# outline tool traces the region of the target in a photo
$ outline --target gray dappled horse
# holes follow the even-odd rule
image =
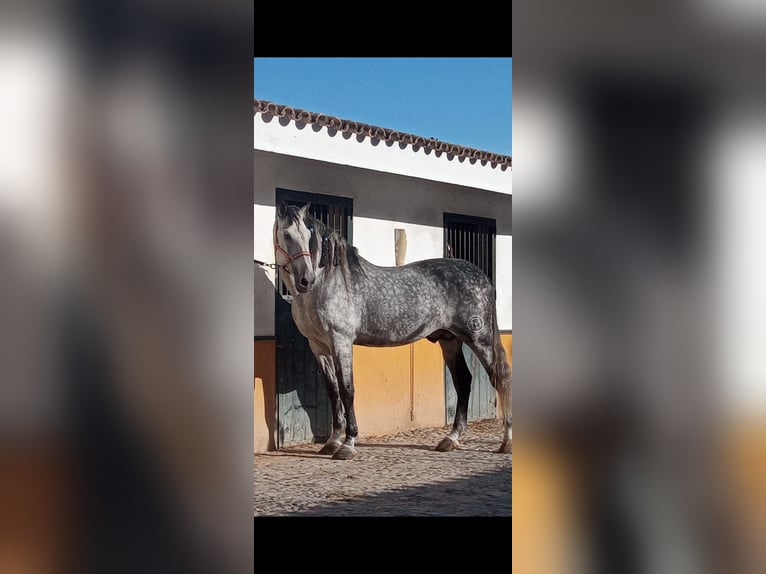
[[[353,344],[382,347],[404,345],[424,338],[439,343],[457,392],[457,407],[452,430],[435,448],[439,451],[450,451],[460,446],[458,440],[466,429],[471,376],[462,352],[463,342],[477,355],[499,395],[504,417],[504,433],[499,452],[511,452],[511,372],[501,342],[496,318],[495,291],[487,276],[475,265],[459,259],[433,259],[414,262],[400,267],[379,267],[363,259],[341,236],[308,213],[309,204],[299,208],[279,203],[273,231],[276,261],[282,279],[293,297],[291,314],[300,332],[306,337],[322,371],[332,407],[333,431],[320,453],[333,455],[334,459],[352,459],[358,430],[355,417],[352,360]]]

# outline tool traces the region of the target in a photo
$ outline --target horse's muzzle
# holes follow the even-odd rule
[[[309,291],[313,287],[314,281],[309,281],[304,277],[296,282],[296,288],[299,293],[305,293]]]

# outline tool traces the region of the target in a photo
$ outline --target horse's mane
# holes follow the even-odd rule
[[[319,267],[326,267],[328,273],[332,273],[336,267],[340,267],[343,278],[346,285],[349,271],[365,274],[357,248],[352,246],[334,229],[326,225],[322,221],[307,213],[304,217],[304,223],[309,229],[313,229],[309,244],[311,253],[315,255],[318,249],[321,253]],[[288,206],[286,218],[292,222],[298,222],[299,216],[299,208],[294,206]]]
[[[309,228],[313,227],[314,231],[311,243],[317,243],[316,248],[322,250],[319,266],[328,268],[330,273],[339,265],[345,282],[350,271],[363,273],[360,257],[357,248],[350,245],[338,232],[312,216],[307,215],[305,222]],[[311,251],[314,252],[314,244]]]

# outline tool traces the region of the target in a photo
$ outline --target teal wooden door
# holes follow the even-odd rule
[[[468,420],[471,421],[495,418],[497,412],[496,405],[496,393],[490,382],[486,372],[478,359],[471,349],[463,344],[463,353],[472,377],[471,393],[469,399]],[[453,424],[456,410],[457,397],[451,375],[449,371],[445,366],[446,400],[446,424]]]
[[[322,376],[316,360],[311,351],[307,339],[300,333],[291,315],[291,298],[284,285],[280,285],[275,297],[277,448],[311,442],[323,442],[329,437],[332,430],[331,408]],[[276,193],[276,204],[283,201],[289,205],[302,205],[311,201],[310,211],[312,215],[339,232],[351,243],[352,199],[346,198],[287,190],[277,188]]]
[[[458,214],[444,213],[444,256],[467,260],[476,265],[485,272],[494,284],[495,268],[495,245],[496,223],[494,219],[481,218]],[[497,412],[496,401],[496,393],[490,382],[487,374],[480,362],[471,349],[463,344],[463,352],[467,365],[472,374],[472,381],[467,420],[471,421],[495,418]],[[457,397],[450,371],[445,367],[445,380],[446,424],[452,424],[456,409]]]

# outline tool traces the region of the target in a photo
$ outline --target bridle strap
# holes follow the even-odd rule
[[[294,254],[290,254],[279,245],[277,237],[277,230],[275,224],[274,229],[274,241],[275,249],[286,258],[286,262],[279,267],[283,269],[289,274],[292,274],[287,267],[289,264],[301,257],[307,257],[311,258],[312,255],[310,251],[302,251],[298,253]]]

